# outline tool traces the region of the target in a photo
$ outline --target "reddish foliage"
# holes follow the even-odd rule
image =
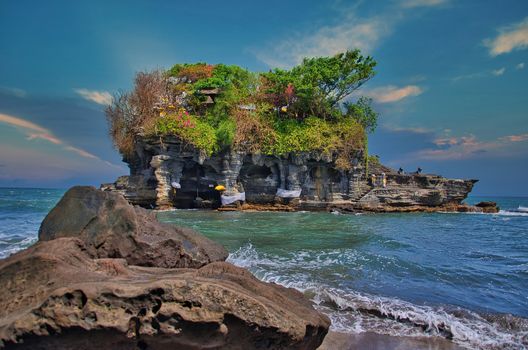
[[[182,68],[178,74],[179,77],[185,77],[194,82],[200,79],[210,78],[213,74],[214,66],[209,64],[205,65],[192,65]]]
[[[289,83],[287,87],[286,88],[284,93],[288,102],[289,103],[292,99],[294,95],[295,90],[293,84]]]

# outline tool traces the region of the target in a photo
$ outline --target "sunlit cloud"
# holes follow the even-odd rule
[[[428,134],[433,132],[432,130],[427,128],[421,127],[402,127],[390,125],[384,125],[383,128],[388,131],[391,132],[407,132],[417,134]]]
[[[52,143],[55,144],[59,145],[63,143],[60,139],[57,138],[52,135],[45,133],[40,134],[38,133],[32,133],[27,136],[27,140],[42,139]]]
[[[111,104],[112,100],[112,96],[109,92],[105,91],[88,90],[88,89],[81,88],[79,89],[74,89],[75,92],[85,99],[89,101],[91,101],[101,105],[107,105]]]
[[[71,146],[66,146],[65,149],[76,153],[83,157],[88,158],[95,159],[99,159],[98,157],[90,153],[79,148],[78,148]]]
[[[3,114],[0,113],[0,122],[24,129],[30,130],[34,132],[43,133],[49,133],[49,131],[42,127],[36,124],[18,117],[14,117],[9,115]]]
[[[505,136],[500,140],[504,140],[512,142],[519,142],[528,141],[528,133],[524,133],[526,134],[512,135]]]
[[[489,48],[489,52],[491,56],[495,56],[511,52],[515,50],[525,49],[528,48],[528,17],[520,22],[499,29],[499,34],[495,38],[484,40],[484,44]]]
[[[430,148],[418,151],[414,153],[413,158],[427,160],[456,160],[472,158],[488,154],[502,152],[502,154],[510,148],[513,143],[528,141],[528,133],[526,134],[504,136],[496,139],[487,141],[479,140],[476,136],[471,134],[459,137],[448,137],[436,138],[433,142],[438,148]]]
[[[57,145],[63,146],[63,149],[77,154],[85,158],[101,160],[100,158],[82,149],[69,145],[62,140],[53,135],[52,132],[45,128],[30,121],[17,117],[0,113],[0,123],[4,123],[19,129],[27,135],[27,140],[30,141],[40,139],[51,143]]]
[[[491,73],[495,76],[499,76],[503,75],[506,69],[507,68],[502,67],[502,68],[495,70],[494,69]]]
[[[404,0],[402,1],[401,2],[401,6],[405,8],[428,7],[432,7],[441,5],[445,4],[449,1],[447,0]]]
[[[423,93],[423,89],[415,85],[411,85],[400,87],[390,85],[390,86],[381,87],[369,90],[364,93],[373,98],[376,102],[381,103],[390,103],[400,101],[406,98],[419,95]]]
[[[454,137],[446,137],[444,138],[439,138],[434,140],[433,143],[438,146],[444,146],[448,145],[450,146],[458,144],[458,139]]]

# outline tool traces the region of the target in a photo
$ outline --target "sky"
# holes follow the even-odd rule
[[[48,1],[2,0],[0,4],[0,186],[47,187],[65,188],[75,184],[99,185],[129,172],[108,136],[104,108],[116,91],[130,89],[136,71],[171,67],[174,63],[203,61],[211,63],[236,64],[253,71],[292,67],[306,57],[325,56],[355,48],[377,60],[376,75],[351,97],[370,96],[380,116],[378,129],[370,136],[369,152],[380,156],[384,164],[410,171],[420,167],[426,172],[457,178],[475,178],[480,180],[473,191],[475,195],[528,196],[528,0],[480,1],[476,0],[298,1],[174,1],[132,0]]]

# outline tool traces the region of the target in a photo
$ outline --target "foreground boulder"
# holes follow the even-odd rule
[[[315,310],[299,291],[261,282],[247,271],[224,262],[213,263],[199,269],[171,269],[131,266],[123,259],[94,259],[81,240],[74,238],[60,238],[47,242],[41,242],[0,262],[0,284],[5,287],[0,290],[0,339],[8,348],[19,349],[240,349],[314,349],[320,345],[328,330],[329,320]]]
[[[170,268],[179,267],[187,267],[196,268],[215,261],[223,261],[227,258],[228,253],[225,248],[192,230],[160,223],[155,219],[155,214],[139,207],[131,206],[120,194],[96,190],[94,187],[82,186],[76,186],[67,191],[61,200],[50,212],[43,221],[39,231],[39,240],[44,241],[62,237],[78,237],[84,241],[88,250],[95,256],[101,258],[125,258],[130,265],[166,267]]]
[[[89,187],[76,187],[71,189],[45,219],[39,233],[40,241],[31,247],[0,261],[0,348],[17,349],[142,349],[316,349],[322,342],[329,329],[330,320],[315,310],[310,302],[298,291],[257,280],[250,272],[222,261],[226,254],[222,247],[192,231],[162,225],[148,212],[130,206],[120,195],[104,193]]]

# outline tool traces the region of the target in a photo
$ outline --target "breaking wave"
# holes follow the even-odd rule
[[[377,296],[359,292],[329,287],[310,280],[309,276],[301,271],[287,275],[281,272],[286,266],[291,268],[304,262],[318,266],[336,263],[331,253],[307,257],[305,252],[299,252],[290,259],[258,252],[250,242],[229,255],[228,261],[236,265],[247,268],[263,281],[275,283],[300,290],[313,301],[318,309],[326,314],[332,321],[331,328],[335,331],[353,333],[372,332],[396,336],[413,336],[418,337],[429,336],[449,339],[463,347],[485,349],[528,349],[528,320],[506,314],[481,314],[458,307],[419,305],[395,298]],[[311,269],[310,264],[305,269]]]
[[[510,216],[523,216],[528,217],[528,212],[526,211],[513,211],[505,210],[501,210],[497,213],[492,215]]]

